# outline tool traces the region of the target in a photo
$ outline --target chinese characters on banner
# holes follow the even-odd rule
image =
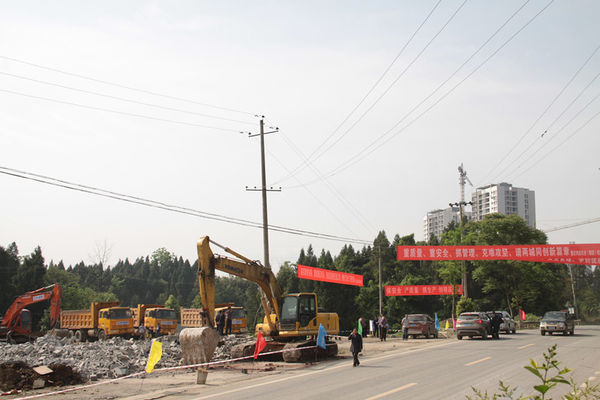
[[[435,295],[463,295],[462,285],[455,285],[453,294],[452,285],[400,285],[398,286],[385,286],[385,296],[412,296]]]
[[[397,246],[397,260],[514,260],[540,262],[591,265],[600,265],[600,244],[563,244],[561,245],[512,245],[490,246]]]
[[[316,268],[297,264],[298,278],[305,279],[327,282],[349,285],[359,286],[363,286],[363,276],[361,275],[339,272],[339,271]]]

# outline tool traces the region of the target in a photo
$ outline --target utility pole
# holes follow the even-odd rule
[[[578,315],[577,307],[574,281],[572,269],[573,264],[568,264],[570,276],[572,292],[575,315],[576,320]],[[570,244],[574,244],[576,242],[570,242]]]
[[[460,196],[460,202],[454,203],[449,203],[450,207],[454,206],[459,206],[459,215],[460,219],[459,224],[460,240],[462,245],[462,240],[464,221],[464,207],[468,204],[472,204],[472,202],[465,202],[464,189],[466,182],[473,186],[467,175],[462,163],[458,168],[459,174]],[[462,264],[462,278],[463,296],[468,299],[467,271],[466,263],[463,259]]]
[[[264,266],[271,269],[270,262],[269,253],[268,230],[267,196],[267,191],[281,191],[281,188],[275,189],[271,188],[267,189],[266,182],[265,148],[264,141],[264,135],[279,132],[279,128],[275,127],[272,131],[266,132],[264,130],[264,116],[260,116],[260,120],[259,124],[260,130],[260,134],[253,134],[249,133],[249,137],[260,136],[261,154],[261,171],[262,185],[260,189],[256,188],[249,188],[246,186],[247,191],[262,191],[262,203],[263,225],[264,262]]]
[[[379,245],[379,258],[378,262],[379,280],[379,315],[382,315],[382,273],[381,254],[381,248]]]

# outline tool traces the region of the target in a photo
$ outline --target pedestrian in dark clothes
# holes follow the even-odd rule
[[[374,337],[378,337],[379,335],[379,326],[378,319],[377,316],[374,320]]]
[[[499,333],[500,325],[501,325],[503,321],[502,317],[498,313],[494,313],[491,319],[490,326],[491,324],[492,338],[495,339],[499,339]]]
[[[217,327],[217,330],[220,336],[223,336],[223,331],[225,320],[224,313],[223,315],[223,310],[219,310],[215,318]]]
[[[229,336],[232,332],[232,324],[233,312],[230,306],[225,313],[225,334]]]
[[[350,350],[353,356],[353,368],[361,364],[358,359],[358,355],[362,350],[363,343],[361,335],[359,335],[355,327],[352,332],[348,338],[351,342]]]

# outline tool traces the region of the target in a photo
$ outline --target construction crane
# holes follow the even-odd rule
[[[463,166],[462,162],[461,164],[458,168],[459,173],[460,195],[460,199],[461,205],[465,203],[464,189],[466,181],[467,182],[472,186],[473,186],[472,182],[470,180],[467,176],[467,173]],[[462,214],[461,217],[462,219]]]

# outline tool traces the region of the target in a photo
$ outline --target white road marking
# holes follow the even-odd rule
[[[343,363],[339,365],[331,367],[327,367],[322,369],[301,374],[294,375],[275,380],[270,380],[250,386],[244,386],[239,388],[217,393],[202,396],[201,394],[195,399],[204,399],[216,397],[249,389],[262,386],[297,378],[334,370],[342,368],[347,368],[350,364]],[[459,343],[458,342],[451,342],[433,346],[428,346],[414,350],[404,351],[400,350],[390,354],[374,358],[365,359],[362,363],[370,363],[374,361],[396,356],[400,356],[404,354],[410,354],[428,349],[446,346]]]
[[[595,371],[595,375],[600,375],[600,371]]]
[[[518,347],[518,349],[522,349],[532,346],[534,346],[534,344],[529,344],[525,345]]]
[[[411,387],[417,385],[417,383],[410,383],[391,390],[369,398],[365,399],[366,400],[375,400],[386,396],[400,391]]]
[[[491,357],[487,357],[465,364],[465,366],[471,366],[484,361],[491,359]]]
[[[597,379],[595,376],[592,376],[588,378],[589,381],[593,381]]]

